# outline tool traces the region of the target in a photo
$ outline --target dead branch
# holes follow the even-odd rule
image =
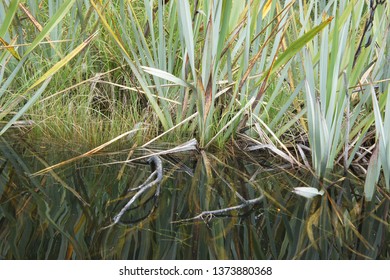
[[[260,202],[264,198],[264,194],[254,199],[248,200],[247,200],[241,204],[234,206],[216,210],[203,211],[198,215],[194,217],[173,222],[174,223],[179,223],[192,221],[197,220],[202,220],[208,222],[213,218],[217,216],[218,215],[226,214],[226,213],[231,211],[238,210],[254,205]]]
[[[130,208],[133,203],[145,192],[154,186],[157,185],[157,190],[155,195],[159,195],[160,189],[160,183],[163,177],[162,161],[161,160],[158,156],[151,156],[148,161],[152,167],[152,171],[151,175],[147,178],[145,182],[138,187],[131,190],[138,190],[138,191],[114,218],[113,224],[115,224],[119,223],[121,218]],[[155,178],[152,182],[153,177],[155,177]]]

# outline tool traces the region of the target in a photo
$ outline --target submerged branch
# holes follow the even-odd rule
[[[157,156],[152,156],[148,161],[152,167],[152,171],[151,175],[147,178],[145,182],[138,187],[131,190],[138,190],[138,191],[114,218],[113,224],[112,225],[119,223],[123,215],[129,210],[131,206],[137,198],[138,198],[145,192],[154,186],[157,185],[157,189],[155,195],[156,196],[158,196],[160,192],[160,183],[163,177],[162,163],[161,159]],[[152,182],[153,177],[155,177],[155,178]]]
[[[254,205],[260,202],[264,198],[264,194],[254,199],[248,200],[246,200],[241,204],[234,206],[221,209],[215,210],[204,211],[199,214],[196,216],[191,218],[179,220],[172,223],[179,223],[202,219],[200,220],[206,220],[206,222],[210,221],[213,218],[218,215],[221,215],[231,211],[238,210]]]

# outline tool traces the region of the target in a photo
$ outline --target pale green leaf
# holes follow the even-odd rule
[[[51,76],[46,79],[46,80],[42,85],[31,98],[29,98],[27,102],[12,118],[1,130],[0,132],[0,136],[6,132],[25,112],[36,102],[46,88],[49,83],[51,79]]]
[[[186,87],[193,88],[193,86],[192,85],[177,77],[165,71],[158,69],[150,67],[143,66],[141,67],[145,72],[158,77],[174,83],[175,84],[180,85]]]
[[[45,38],[56,25],[66,16],[76,0],[67,0],[69,1],[64,1],[64,3],[59,7],[57,11],[49,20],[42,30],[34,40],[29,46],[24,54],[25,57],[27,55]]]
[[[5,17],[0,24],[0,37],[3,38],[12,22],[17,10],[19,1],[17,0],[12,0],[9,5],[5,15]]]

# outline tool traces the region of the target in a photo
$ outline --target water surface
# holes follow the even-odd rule
[[[291,168],[278,160],[271,153],[245,153],[237,151],[221,154],[189,152],[161,156],[164,168],[164,175],[159,196],[155,196],[156,186],[141,196],[121,220],[124,224],[111,225],[114,217],[135,193],[126,191],[141,185],[151,173],[149,164],[143,159],[125,164],[117,163],[129,158],[129,149],[105,152],[75,161],[38,176],[30,176],[46,167],[78,155],[88,150],[73,152],[58,145],[42,143],[35,145],[3,139],[0,144],[0,256],[4,259],[343,259],[388,259],[390,254],[389,223],[389,200],[379,191],[374,202],[364,202],[362,180],[351,174],[343,180],[341,175],[334,174],[324,185],[330,186],[324,195],[309,199],[298,196],[292,192],[294,187],[316,185],[316,179],[304,168]],[[215,215],[209,214],[196,219],[192,219],[205,211],[216,210],[236,206],[258,198],[257,203]],[[130,153],[130,159],[152,153],[152,149]]]

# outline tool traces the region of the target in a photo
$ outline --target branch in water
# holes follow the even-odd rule
[[[156,185],[158,185],[156,193],[158,195],[160,191],[160,183],[163,177],[162,161],[161,160],[158,156],[152,156],[148,161],[151,166],[152,171],[151,175],[147,178],[145,182],[138,187],[131,190],[138,190],[138,191],[114,218],[113,225],[119,223],[122,216],[129,210],[131,206],[137,198],[138,198],[145,192],[151,188]],[[149,182],[154,177],[156,177],[153,181]]]
[[[254,199],[248,200],[247,200],[243,203],[238,205],[226,208],[216,210],[204,211],[202,212],[198,215],[194,217],[187,219],[180,220],[173,223],[189,222],[187,221],[200,220],[198,219],[205,220],[205,218],[207,222],[217,215],[225,214],[227,212],[235,210],[239,210],[249,206],[251,206],[260,202],[264,197],[264,195],[261,195],[261,196]]]

